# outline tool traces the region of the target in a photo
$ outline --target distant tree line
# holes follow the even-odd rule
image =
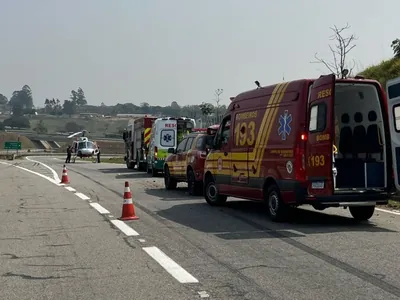
[[[80,113],[90,113],[104,115],[114,116],[118,114],[149,114],[159,116],[181,116],[194,118],[196,119],[209,117],[216,113],[217,107],[211,103],[205,102],[199,105],[190,105],[180,106],[176,101],[172,101],[170,105],[166,106],[153,106],[146,102],[138,104],[126,103],[108,106],[103,103],[99,106],[89,105],[84,92],[80,87],[76,90],[72,90],[69,99],[62,102],[57,98],[45,99],[43,108],[35,108],[33,104],[33,97],[31,88],[27,85],[24,85],[21,90],[14,91],[10,99],[0,93],[0,111],[12,113],[11,117],[7,119],[2,123],[0,121],[0,131],[6,126],[23,129],[30,128],[29,116],[37,113],[57,116],[66,115],[71,116]],[[39,121],[33,129],[39,133],[44,133],[48,130],[44,125],[43,121]],[[225,104],[218,107],[218,112],[223,114],[226,109]]]

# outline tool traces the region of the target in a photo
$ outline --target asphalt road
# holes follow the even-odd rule
[[[377,211],[369,223],[357,224],[346,209],[329,209],[321,213],[308,209],[298,209],[294,211],[291,222],[280,224],[270,222],[258,203],[231,199],[224,208],[211,207],[200,197],[192,197],[187,194],[184,183],[177,191],[164,191],[162,178],[151,178],[145,173],[127,170],[123,165],[83,162],[67,165],[70,182],[68,187],[57,186],[62,171],[63,159],[52,157],[29,157],[28,160],[11,162],[37,173],[33,174],[22,169],[14,170],[11,177],[1,170],[1,188],[9,192],[6,196],[1,195],[0,238],[20,237],[24,240],[2,240],[0,250],[21,257],[42,254],[65,254],[62,259],[34,258],[43,264],[53,259],[50,264],[67,264],[80,270],[62,271],[64,267],[38,267],[37,272],[28,268],[24,259],[13,259],[11,255],[2,258],[0,283],[7,282],[8,299],[36,299],[27,297],[11,297],[14,285],[18,284],[32,291],[33,296],[39,291],[59,292],[57,300],[74,292],[83,294],[75,299],[119,299],[126,295],[132,299],[320,299],[400,299],[400,215]],[[110,223],[121,214],[125,180],[130,183],[138,220],[126,222],[138,235],[126,237],[127,229]],[[19,201],[26,198],[34,204],[41,204],[53,210],[21,210]],[[70,274],[71,278],[50,278],[46,280],[29,280],[25,277],[4,275],[10,273],[31,276],[58,276]],[[32,238],[28,248],[24,237],[44,233],[49,234],[44,238]],[[73,244],[69,247],[51,247],[48,251],[45,244]],[[65,289],[50,289],[61,282],[65,284]],[[16,185],[24,196],[20,196],[11,189]],[[15,166],[7,166],[7,170],[15,169]],[[92,208],[93,202],[101,205]],[[39,194],[45,197],[38,201]],[[81,269],[88,266],[93,269]],[[49,212],[55,215],[50,218]]]

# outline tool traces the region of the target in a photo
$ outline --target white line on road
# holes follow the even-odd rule
[[[71,187],[67,186],[67,187],[64,188],[68,190],[69,191],[74,192],[77,190]]]
[[[97,203],[90,203],[91,206],[95,209],[101,214],[109,214],[110,212],[99,204]]]
[[[145,243],[145,239],[139,239],[138,238],[139,242],[144,243]]]
[[[113,224],[125,234],[125,235],[130,236],[137,236],[140,234],[137,232],[132,228],[123,222],[124,221],[118,220],[110,220],[112,224]]]
[[[49,177],[39,173],[25,168],[20,166],[7,163],[3,162],[0,162],[2,164],[12,166],[28,172],[34,174],[43,178],[49,181],[54,184],[58,185],[59,186],[60,184],[52,178]]]
[[[83,200],[89,200],[90,198],[83,194],[79,192],[77,192],[74,194]]]
[[[385,212],[390,214],[399,215],[400,215],[400,211],[396,210],[389,210],[378,208],[374,208],[378,211]]]
[[[198,283],[199,281],[179,265],[174,261],[158,248],[154,246],[152,247],[143,247],[142,249],[155,260],[171,275],[181,283]]]
[[[26,157],[25,156],[26,160],[40,164],[51,171],[53,175],[54,180],[59,182],[61,181],[58,175],[55,171],[55,170],[50,167],[47,165],[39,161],[31,159],[32,158]]]

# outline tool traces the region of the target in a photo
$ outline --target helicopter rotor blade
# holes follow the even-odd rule
[[[78,132],[72,134],[67,137],[67,138],[71,138],[77,135],[83,133],[81,132],[82,131]]]

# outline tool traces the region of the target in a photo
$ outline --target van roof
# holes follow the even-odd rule
[[[276,86],[281,83],[277,83],[272,85],[266,86],[262,86],[261,88],[257,88],[250,90],[242,92],[232,99],[231,103],[232,103],[246,99],[256,98],[263,95],[270,95],[273,91]],[[311,79],[300,79],[291,81],[283,82],[282,83],[289,83],[288,87],[286,92],[296,92],[300,90],[306,84],[310,84],[317,80],[315,77],[314,79],[310,78]],[[379,85],[378,81],[370,79],[361,79],[350,78],[346,79],[337,79],[336,82],[345,82],[352,83],[350,82],[359,83],[370,83]]]

